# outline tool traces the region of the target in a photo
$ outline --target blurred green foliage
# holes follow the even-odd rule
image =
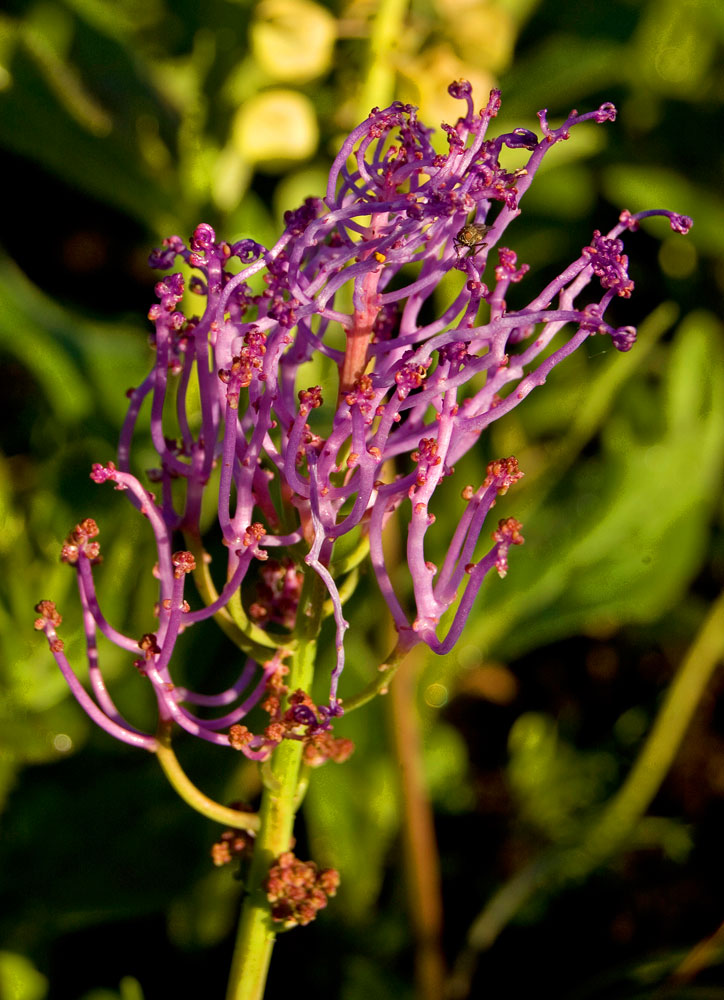
[[[718,0],[653,0],[596,5],[560,0],[451,0],[317,3],[310,0],[13,0],[0,15],[0,139],[9,167],[0,237],[0,336],[4,415],[0,473],[0,806],[6,806],[0,855],[0,996],[20,1000],[136,1000],[222,985],[239,888],[227,873],[208,870],[209,823],[188,815],[147,759],[95,732],[69,695],[32,623],[34,603],[52,596],[65,616],[68,656],[80,665],[83,647],[73,577],[56,560],[60,541],[75,522],[91,513],[100,522],[106,555],[101,592],[108,618],[143,633],[153,599],[151,581],[136,557],[145,539],[131,507],[88,481],[90,464],[112,458],[128,387],[145,372],[147,346],[140,305],[152,295],[139,260],[164,236],[208,220],[231,240],[246,235],[271,243],[284,211],[322,190],[336,142],[374,104],[410,99],[430,125],[457,114],[445,88],[453,77],[470,77],[479,103],[491,85],[502,85],[504,126],[532,125],[541,105],[557,115],[613,99],[621,113],[616,125],[584,129],[553,157],[525,200],[514,247],[542,281],[578,254],[594,227],[607,228],[622,208],[668,207],[695,217],[686,241],[647,224],[628,244],[638,291],[617,307],[620,323],[640,323],[640,342],[624,357],[594,342],[554,372],[545,389],[503,421],[458,470],[460,482],[490,457],[516,453],[527,476],[499,506],[524,521],[527,544],[513,556],[506,581],[489,580],[463,639],[447,659],[427,659],[420,676],[419,715],[449,897],[451,954],[492,889],[550,841],[576,839],[624,776],[667,680],[724,578],[721,489],[724,460],[724,341],[720,314],[724,275],[724,204],[721,191],[724,14]],[[268,995],[284,993],[285,954],[317,963],[302,982],[343,998],[409,996],[408,933],[401,913],[398,767],[390,752],[384,698],[339,725],[358,745],[350,763],[314,773],[300,836],[319,863],[341,868],[343,889],[324,919],[297,944],[280,943],[280,972]],[[515,938],[510,948],[532,947],[531,978],[491,961],[487,983],[521,995],[567,960],[566,990],[631,957],[621,940],[650,951],[669,950],[656,968],[642,959],[606,982],[580,987],[580,997],[649,996],[680,959],[678,948],[716,929],[721,877],[690,872],[707,884],[683,894],[680,914],[657,939],[613,926],[599,953],[592,946],[594,921],[577,946],[592,964],[583,973],[557,937],[547,908],[529,914],[542,945]],[[723,781],[700,763],[697,795],[668,789],[666,823],[648,819],[648,843],[684,872],[691,856],[709,859],[710,822],[721,836]],[[347,609],[355,636],[342,694],[364,686],[387,651],[379,635],[384,613],[372,579],[365,578]],[[255,794],[254,770],[226,754],[181,743],[180,751],[198,783],[222,799]],[[103,663],[119,702],[144,715],[144,687],[117,650],[102,648]],[[206,679],[230,669],[225,645],[209,633],[191,643],[182,672]],[[687,748],[695,760],[723,762],[721,725],[709,715]],[[440,497],[439,520],[456,497]],[[644,892],[619,874],[623,891]]]

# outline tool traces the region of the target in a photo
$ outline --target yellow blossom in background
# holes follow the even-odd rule
[[[510,12],[500,4],[475,0],[436,0],[435,6],[446,33],[463,61],[471,67],[480,67],[495,73],[505,70],[511,62],[517,30]]]
[[[264,0],[256,8],[254,18],[250,31],[250,38],[253,55],[260,68],[274,80],[302,84],[322,75],[330,69],[334,44],[336,39],[336,20],[330,12],[310,0]]]
[[[448,93],[442,82],[463,78],[470,80],[475,94],[488,94],[495,84],[495,77],[481,68],[472,68],[458,57],[449,43],[443,43],[427,49],[420,54],[400,61],[401,88],[404,100],[408,100],[419,107],[427,120],[437,123],[455,118],[459,112],[459,105]]]
[[[275,88],[254,95],[239,108],[234,118],[232,129],[232,144],[243,160],[251,164],[264,164],[264,170],[277,170],[286,168],[291,162],[307,159],[316,151],[318,140],[318,125],[313,103],[304,95],[291,89]]]

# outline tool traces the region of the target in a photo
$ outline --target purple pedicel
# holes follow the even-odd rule
[[[528,269],[502,241],[545,154],[581,122],[615,120],[613,104],[581,115],[574,111],[557,130],[539,113],[542,138],[524,128],[487,139],[487,128],[501,106],[497,90],[476,115],[468,82],[457,81],[449,93],[465,102],[465,114],[453,125],[443,125],[450,149],[439,155],[411,105],[376,109],[348,136],[332,166],[325,200],[313,198],[285,216],[286,230],[270,250],[249,239],[225,244],[206,223],[197,227],[188,245],[175,235],[150,256],[151,266],[169,271],[180,257],[193,277],[171,272],[155,286],[159,301],[148,313],[155,326],[155,367],[133,392],[119,443],[118,465],[94,466],[93,480],[114,482],[149,519],[155,543],[159,584],[158,626],[139,642],[115,631],[100,614],[90,571],[97,552],[79,525],[69,542],[78,574],[95,702],[79,687],[63,655],[54,608],[37,620],[74,692],[93,719],[118,738],[153,749],[154,737],[139,733],[119,716],[104,687],[97,663],[95,629],[125,649],[143,651],[137,665],[156,690],[160,716],[213,743],[229,742],[220,729],[237,721],[262,698],[291,641],[304,563],[317,573],[325,585],[336,627],[336,659],[331,671],[330,704],[316,709],[319,730],[342,712],[336,689],[343,666],[346,623],[338,585],[354,561],[334,567],[333,544],[345,535],[369,544],[371,562],[405,650],[420,641],[442,654],[457,641],[488,569],[505,576],[509,546],[522,542],[519,521],[500,520],[488,551],[474,555],[494,499],[522,476],[513,457],[489,463],[480,486],[465,485],[456,529],[443,524],[447,554],[439,568],[425,556],[434,492],[489,424],[512,409],[588,337],[604,333],[620,351],[632,348],[635,328],[614,328],[604,319],[610,300],[633,292],[622,236],[649,215],[665,215],[675,232],[687,233],[692,220],[667,211],[624,213],[607,235],[596,231],[578,258],[519,310],[506,309],[508,287],[525,280]],[[253,674],[248,662],[236,684],[221,694],[197,694],[174,685],[169,667],[180,631],[223,609],[241,587],[250,622],[238,626],[252,661],[265,664],[263,676],[243,699]],[[174,533],[199,540],[202,499],[212,488],[228,560],[218,594],[205,609],[190,612],[183,595],[191,554],[171,551]],[[399,509],[408,517],[406,558],[414,591],[414,614],[410,617],[395,593],[382,540],[385,523]],[[151,436],[160,464],[148,477],[161,488],[158,500],[129,471],[134,427],[145,398],[150,397]],[[239,748],[250,757],[264,758],[275,743],[237,726]],[[215,720],[200,720],[183,703],[233,707]],[[253,586],[245,579],[252,562],[267,559],[269,549],[282,550],[268,573],[255,573]],[[528,154],[525,165],[509,172],[498,159],[503,147]],[[206,300],[198,317],[181,310],[187,290]],[[456,276],[447,305],[432,299],[443,278]],[[314,359],[325,386],[309,386],[304,366]],[[440,617],[460,599],[447,635],[438,635]]]

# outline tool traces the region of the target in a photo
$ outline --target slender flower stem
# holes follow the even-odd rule
[[[663,984],[660,990],[653,996],[663,1000],[670,995],[670,989],[680,989],[689,984],[697,975],[708,967],[720,961],[721,950],[724,943],[724,923],[721,923],[715,931],[699,942],[689,951]]]
[[[252,813],[242,812],[222,805],[209,798],[194,785],[182,769],[176,756],[172,749],[170,739],[170,727],[166,726],[160,731],[156,754],[167,779],[183,800],[194,809],[214,821],[236,829],[244,829],[251,832],[258,830],[260,825],[259,815]]]
[[[403,833],[408,909],[415,935],[415,970],[417,1000],[439,1000],[443,993],[445,966],[441,947],[442,907],[438,853],[431,805],[425,784],[422,760],[422,739],[415,699],[419,674],[419,656],[407,661],[391,688],[388,704],[391,735],[400,769],[400,778],[403,807]]]
[[[244,618],[238,599],[232,609],[230,601],[213,616],[222,631],[236,646],[254,657],[260,662],[268,658],[275,647],[274,637],[268,635]],[[184,537],[186,544],[196,559],[196,567],[194,571],[194,580],[199,592],[207,607],[218,601],[219,595],[212,580],[203,544],[197,533],[185,532]],[[232,610],[236,613],[236,619],[232,615]],[[286,638],[285,645],[290,643]]]
[[[413,646],[399,642],[383,664],[378,667],[378,676],[355,696],[346,698],[344,703],[345,715],[366,704],[379,694],[386,694],[390,687],[390,683],[396,674],[405,658]]]
[[[274,861],[290,848],[296,809],[300,803],[299,789],[302,766],[303,742],[286,738],[274,752],[270,762],[270,773],[266,779],[259,814],[261,828],[255,840],[253,855],[230,974],[226,1000],[259,1000],[263,997],[269,966],[278,928],[273,922],[263,884]],[[297,649],[289,659],[288,690],[310,690],[313,678],[317,636],[325,591],[317,575],[308,571],[299,611],[302,635]]]

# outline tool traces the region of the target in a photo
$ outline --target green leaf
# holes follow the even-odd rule
[[[624,205],[633,212],[655,208],[669,208],[694,219],[694,225],[687,237],[704,253],[720,255],[724,249],[724,201],[717,191],[699,186],[680,173],[670,168],[619,163],[606,169],[603,174],[603,188],[607,198],[615,205]],[[655,219],[642,221],[642,227],[654,229],[660,237],[663,220]]]
[[[127,47],[64,13],[59,32],[58,18],[18,21],[13,25],[16,42],[8,65],[9,83],[0,93],[0,145],[35,161],[76,188],[137,218],[145,227],[164,228],[163,219],[179,217],[175,206],[179,199],[174,172],[158,170],[143,157],[137,134],[138,123],[149,117],[155,120],[163,132],[169,130],[169,117],[163,104],[147,83],[132,38]],[[59,35],[69,35],[67,42],[58,41]]]
[[[8,258],[0,256],[0,295],[3,305],[0,315],[0,348],[21,362],[41,387],[57,421],[62,424],[72,424],[91,415],[104,414],[117,426],[126,410],[125,388],[135,383],[143,371],[147,348],[137,330],[119,323],[94,323],[55,304],[30,282]]]
[[[708,88],[712,61],[716,49],[715,8],[721,6],[714,0],[661,0],[661,2],[647,4],[635,37],[635,51],[632,56],[641,79],[651,88],[661,93],[668,94],[678,100],[701,98]]]
[[[598,38],[584,38],[562,33],[545,38],[531,51],[535,54],[517,62],[513,70],[503,77],[501,86],[504,96],[504,112],[507,118],[516,118],[540,107],[541,81],[545,81],[546,104],[558,113],[567,113],[571,107],[571,95],[575,95],[575,101],[581,101],[587,95],[625,79],[628,74],[624,46]]]

